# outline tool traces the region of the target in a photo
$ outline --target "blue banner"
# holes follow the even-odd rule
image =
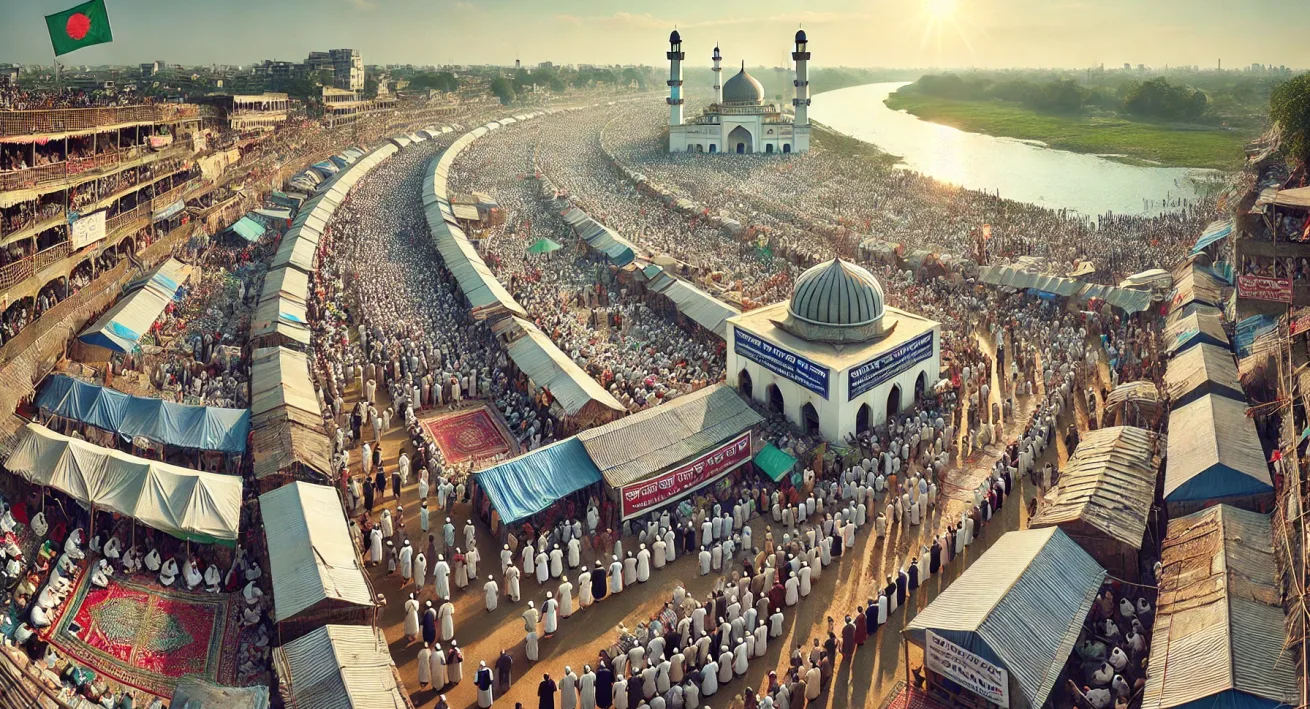
[[[852,400],[874,388],[909,370],[914,366],[930,358],[933,353],[933,332],[929,331],[894,349],[851,369],[849,373],[848,400]]]
[[[806,358],[783,349],[734,327],[736,353],[779,375],[795,382],[827,399],[828,393],[830,370]]]

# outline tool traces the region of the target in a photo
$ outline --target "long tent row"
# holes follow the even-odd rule
[[[422,194],[425,215],[431,237],[447,268],[454,277],[471,308],[471,314],[476,319],[485,319],[508,314],[526,318],[526,312],[491,271],[458,224],[448,190],[449,172],[456,159],[471,143],[500,125],[493,121],[467,132],[431,160],[425,172]],[[543,114],[534,113],[524,118],[532,118]]]
[[[566,355],[533,322],[517,317],[508,317],[492,325],[494,331],[504,342],[508,356],[536,387],[548,390],[552,397],[551,407],[561,420],[569,420],[583,428],[613,420],[626,414],[626,408],[598,382]]]
[[[603,254],[610,263],[618,267],[626,266],[636,259],[638,248],[617,232],[600,223],[570,201],[564,200],[568,206],[562,211],[562,216],[572,229],[576,236],[597,252]]]
[[[125,516],[181,539],[204,543],[231,543],[237,540],[242,500],[242,480],[239,476],[208,473],[141,458],[65,436],[34,423],[27,425],[26,432],[5,463],[7,469],[34,484],[59,490],[83,504]]]
[[[155,398],[135,396],[82,381],[64,374],[59,374],[50,378],[36,400],[37,407],[45,415],[59,417],[115,433],[128,440],[141,437],[153,442],[175,447],[240,455],[246,451],[250,422],[250,410],[188,405]]]
[[[390,141],[369,152],[347,150],[334,164],[338,170],[315,186],[319,193],[302,205],[273,258],[251,324],[251,344],[254,349],[251,373],[251,400],[252,450],[255,476],[264,491],[293,480],[303,478],[318,482],[331,480],[330,444],[323,426],[322,414],[309,373],[309,359],[302,353],[310,344],[307,306],[310,301],[310,279],[315,270],[319,243],[336,209],[345,201],[351,190],[369,172],[400,149]]]
[[[681,314],[722,339],[727,337],[727,319],[741,314],[740,310],[724,302],[686,281],[670,274],[661,266],[651,263],[641,271],[648,291],[662,295],[672,301]]]
[[[1021,269],[1014,266],[985,266],[980,269],[978,279],[984,283],[1074,298],[1082,303],[1092,299],[1099,299],[1130,314],[1146,310],[1151,305],[1151,294],[1146,291],[1121,288],[1099,284],[1090,284],[1071,278],[1043,274]]]
[[[140,341],[174,298],[193,270],[190,266],[170,257],[144,277],[129,284],[124,290],[124,295],[103,315],[80,335],[79,339],[84,343],[119,353],[131,353],[139,347]]]

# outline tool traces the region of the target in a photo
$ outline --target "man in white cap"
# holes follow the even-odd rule
[[[538,638],[537,627],[540,616],[539,612],[535,608],[535,604],[529,600],[527,611],[526,609],[522,616],[524,621],[525,633],[525,647],[527,659],[534,662],[538,660]]]
[[[437,562],[434,567],[434,582],[437,598],[442,599],[450,598],[450,585],[449,578],[450,570],[449,565],[445,560],[443,555],[438,555]]]
[[[609,576],[610,594],[616,594],[622,592],[624,584],[623,574],[624,570],[623,564],[617,555],[613,555]]]
[[[489,578],[484,587],[486,610],[489,612],[495,611],[498,604],[498,599],[499,587],[494,578]]]

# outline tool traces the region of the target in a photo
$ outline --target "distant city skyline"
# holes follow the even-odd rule
[[[663,64],[668,32],[677,25],[683,36],[688,66],[707,65],[714,44],[721,44],[726,64],[784,65],[796,26],[807,28],[816,68],[839,66],[890,67],[1066,68],[1185,65],[1234,68],[1257,64],[1310,67],[1310,44],[1303,40],[1310,21],[1296,0],[1158,0],[1149,4],[1138,0],[831,0],[820,10],[797,10],[795,3],[778,0],[727,0],[714,4],[684,0],[623,4],[591,0],[426,0],[227,0],[222,4],[186,2],[163,5],[150,0],[107,0],[116,41],[63,56],[62,65],[136,64],[157,59],[183,65],[248,65],[267,59],[303,61],[310,51],[344,47],[359,49],[366,64],[525,64]],[[0,24],[0,62],[50,65],[54,59],[42,17],[75,5],[77,0],[6,0]]]

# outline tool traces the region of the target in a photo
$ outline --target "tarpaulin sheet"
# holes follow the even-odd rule
[[[238,476],[202,472],[141,458],[60,435],[37,424],[27,424],[25,435],[5,463],[7,469],[34,484],[56,488],[83,504],[130,517],[146,525],[180,538],[205,543],[235,541],[238,533],[242,496],[242,479]]]
[[[192,268],[170,257],[147,277],[128,286],[129,293],[123,297],[78,338],[86,343],[124,353],[137,349],[141,335],[147,331],[174,297],[182,283],[188,278]]]
[[[488,496],[504,523],[511,523],[528,517],[549,507],[563,497],[600,481],[601,473],[588,454],[582,443],[575,438],[569,438],[475,474],[475,480]]]
[[[1234,219],[1230,219],[1217,221],[1213,222],[1207,226],[1198,239],[1191,251],[1192,254],[1197,254],[1209,246],[1225,238],[1233,232],[1234,226]]]
[[[771,443],[765,446],[755,457],[753,461],[756,467],[773,481],[777,482],[793,468],[798,459],[779,449]]]
[[[117,433],[129,440],[137,436],[172,446],[209,451],[218,451],[241,454],[245,452],[250,423],[250,410],[186,405],[153,398],[137,397],[60,374],[52,377],[37,398],[37,407],[45,412]]]
[[[266,229],[263,225],[255,219],[249,216],[244,216],[230,227],[229,230],[237,234],[249,242],[253,243],[258,241],[263,235]]]

